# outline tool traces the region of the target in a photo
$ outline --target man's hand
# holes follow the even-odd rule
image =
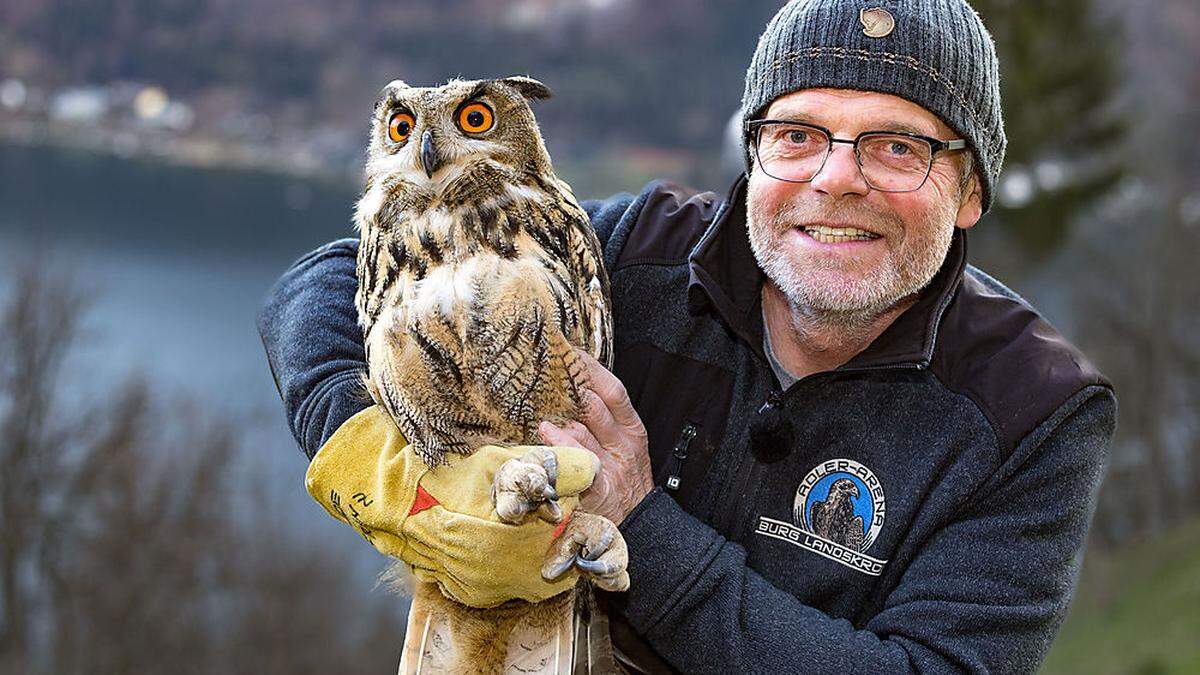
[[[547,445],[580,447],[591,451],[599,457],[602,468],[589,489],[582,493],[580,507],[587,512],[603,515],[618,525],[653,488],[653,484],[646,429],[631,403],[624,385],[590,354],[577,350],[588,370],[590,386],[584,390],[582,421],[570,423],[564,428],[543,421],[539,427],[539,434]]]

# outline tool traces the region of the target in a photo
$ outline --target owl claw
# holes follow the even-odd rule
[[[590,560],[577,556],[575,560],[575,566],[584,571],[597,576],[609,576],[616,572],[617,568],[616,564],[611,561],[599,560]]]
[[[557,457],[554,452],[545,448],[542,452],[542,464],[546,471],[550,487],[555,488],[558,475],[558,468]],[[554,497],[549,497],[552,499],[557,499],[557,492]]]
[[[495,510],[500,519],[511,524],[521,524],[531,512],[553,524],[562,520],[562,509],[557,503],[558,495],[555,485],[557,474],[557,461],[552,451],[531,450],[519,458],[510,459],[502,465],[495,475],[491,491]]]
[[[548,580],[557,579],[573,567],[579,570],[597,586],[608,591],[623,591],[629,588],[629,577],[627,572],[628,554],[626,545],[615,524],[601,516],[576,511],[560,537],[552,542],[543,564],[542,577]]]
[[[544,578],[550,581],[556,580],[569,570],[574,565],[578,559],[578,555],[573,555],[547,564],[543,567],[542,574]]]

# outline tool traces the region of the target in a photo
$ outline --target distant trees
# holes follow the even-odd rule
[[[93,673],[286,673],[385,672],[395,667],[404,630],[402,600],[380,594],[378,603],[353,607],[347,551],[332,551],[288,528],[268,485],[276,479],[238,458],[248,427],[156,392],[146,382],[100,383],[89,378],[85,337],[86,296],[43,263],[27,263],[0,281],[0,385],[0,673],[18,675]]]
[[[1163,0],[1152,7],[1125,7],[1122,16],[1129,39],[1124,50],[1128,72],[1125,95],[1137,113],[1123,148],[1131,161],[1130,175],[1115,192],[1096,196],[1096,207],[1080,222],[1064,256],[1053,262],[1069,301],[1071,326],[1080,343],[1114,381],[1119,398],[1119,422],[1106,486],[1101,494],[1096,533],[1108,544],[1144,538],[1187,517],[1200,515],[1200,329],[1200,182],[1200,110],[1195,99],[1200,91],[1200,42],[1200,6],[1189,0]]]
[[[1000,238],[1021,258],[1043,258],[1054,253],[1066,238],[1077,216],[1114,187],[1130,166],[1123,152],[1128,124],[1118,104],[1124,77],[1122,24],[1102,16],[1102,7],[1092,0],[970,0],[994,36],[999,57],[1004,121],[1009,142],[997,203],[987,217],[988,235]],[[1013,267],[1031,267],[1027,261],[1018,261]]]

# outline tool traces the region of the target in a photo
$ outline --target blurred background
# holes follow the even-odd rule
[[[730,133],[751,51],[778,2],[671,0],[3,0],[0,4],[0,673],[392,672],[397,662],[407,606],[374,585],[385,560],[352,530],[330,519],[302,489],[306,460],[288,431],[253,323],[267,288],[296,257],[330,239],[350,236],[370,109],[379,88],[394,77],[422,86],[457,77],[533,75],[556,92],[536,110],[557,169],[582,199],[638,190],[651,178],[665,178],[723,193],[740,168]],[[1009,152],[997,206],[971,234],[972,259],[1032,301],[1115,381],[1120,399],[1120,424],[1072,612],[1045,666],[1048,673],[1200,673],[1200,273],[1200,5],[1191,0],[976,0],[1000,51]]]

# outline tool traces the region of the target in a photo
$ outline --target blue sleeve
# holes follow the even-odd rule
[[[310,459],[343,422],[371,404],[360,381],[366,367],[361,330],[358,325],[355,303],[357,239],[342,239],[327,244],[304,256],[292,265],[270,290],[258,315],[257,324],[272,374],[283,403],[288,424],[298,444]]]
[[[580,203],[581,207],[585,210],[593,227],[602,248],[606,248],[614,230],[625,214],[629,211],[634,199],[629,193],[621,193],[604,200],[586,200]]]
[[[343,422],[371,404],[361,384],[361,376],[366,370],[365,355],[355,305],[357,239],[343,239],[329,243],[306,255],[293,264],[270,290],[258,315],[257,324],[272,374],[283,403],[288,424],[298,444],[310,459]],[[582,203],[609,258],[609,241],[619,222],[632,222],[633,197],[627,194],[620,194],[606,200],[592,200]]]
[[[886,600],[884,608],[860,628],[801,603],[796,597],[775,587],[747,566],[744,550],[683,510],[658,487],[619,525],[628,545],[631,585],[623,611],[631,623],[673,666],[684,672],[796,672],[798,662],[806,673],[1035,673],[1068,609],[1115,422],[1115,401],[1109,388],[1093,387],[1073,397],[1026,439],[976,496],[974,503],[928,541]]]

